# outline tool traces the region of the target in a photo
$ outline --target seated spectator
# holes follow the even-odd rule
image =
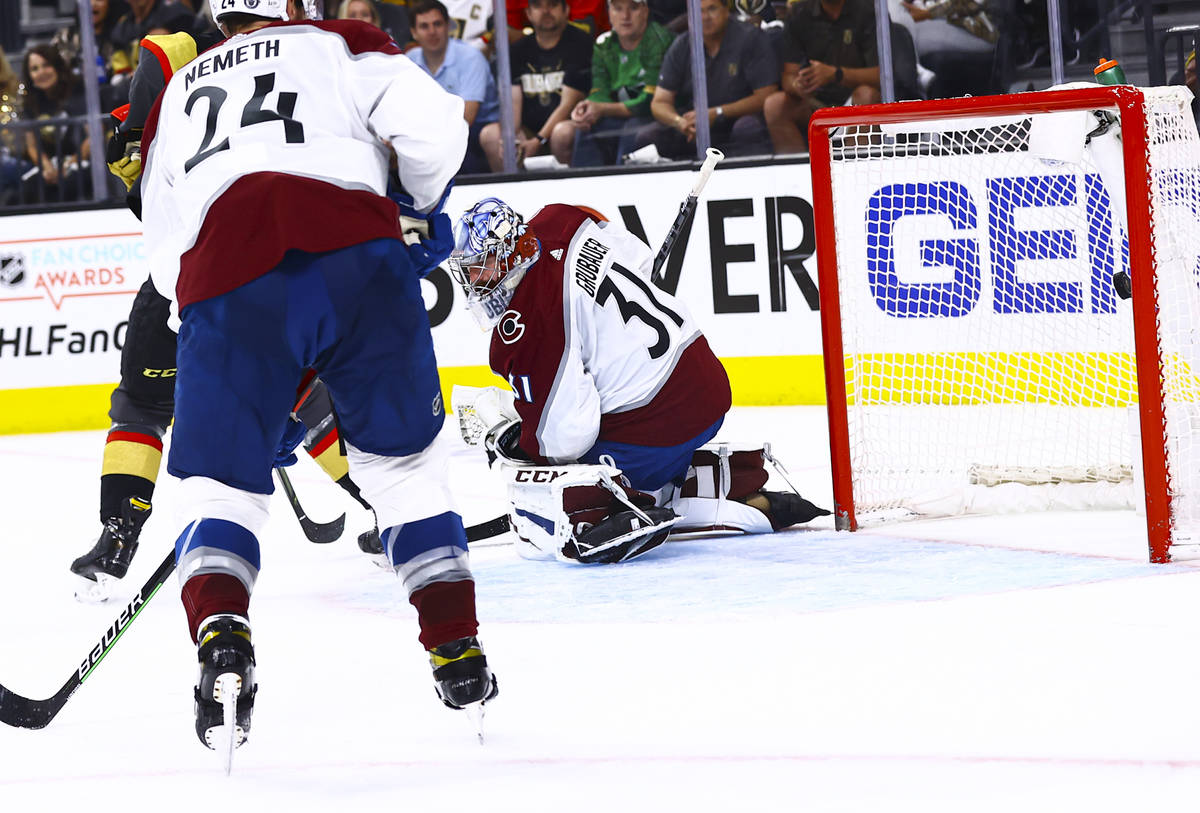
[[[373,0],[343,0],[339,8],[337,19],[351,19],[366,22],[382,29],[382,20],[378,9]]]
[[[415,40],[418,46],[406,54],[446,90],[464,100],[464,117],[470,128],[468,146],[461,171],[469,173],[486,172],[489,166],[479,143],[479,134],[483,127],[499,120],[499,104],[496,84],[486,59],[480,51],[459,40],[450,38],[451,21],[447,7],[439,0],[416,0],[410,11]]]
[[[610,21],[608,17],[605,0],[567,0],[568,12],[568,21],[574,26],[583,30],[593,38],[610,29]],[[528,4],[527,0],[513,0],[506,5],[510,42],[514,42],[524,35]]]
[[[750,25],[759,27],[766,35],[778,60],[782,65],[783,51],[784,27],[782,20],[778,20],[773,4],[767,0],[734,0],[734,13],[737,20]]]
[[[90,195],[90,178],[85,170],[90,151],[86,128],[82,124],[71,122],[52,123],[54,119],[83,115],[87,112],[82,93],[75,93],[75,84],[63,58],[57,49],[47,44],[32,46],[26,53],[24,63],[24,80],[25,97],[22,104],[25,120],[47,120],[47,124],[25,132],[25,158],[39,171],[28,179],[25,200],[46,201],[71,201]]]
[[[387,33],[399,47],[404,48],[412,42],[411,24],[408,11],[403,5],[389,4],[381,6],[374,0],[342,0],[336,19],[355,19],[374,25]]]
[[[712,145],[732,156],[766,154],[770,149],[762,113],[764,101],[778,89],[779,65],[763,32],[757,27],[732,20],[728,0],[701,0],[700,12],[706,65],[707,109]],[[661,156],[673,159],[696,158],[695,136],[697,111],[693,110],[690,35],[677,38],[667,51],[651,105],[651,111],[656,121],[638,133],[638,147],[653,143]]]
[[[191,30],[195,20],[195,14],[188,6],[169,0],[127,0],[129,10],[118,18],[111,30],[109,40],[113,49],[111,58],[114,74],[131,74],[135,67],[141,39],[149,34],[168,34]]]
[[[128,12],[128,7],[123,0],[91,0],[91,12],[95,44],[100,56],[104,60],[106,75],[110,80],[114,74],[112,60],[115,49],[112,40],[112,34],[119,19]]]
[[[531,0],[526,10],[533,30],[512,46],[510,56],[514,118],[518,127],[516,135],[518,160],[547,153],[550,135],[557,124],[568,119],[575,105],[584,98],[591,84],[591,57],[593,40],[580,29],[568,24],[567,0]],[[496,122],[485,126],[479,138],[492,171],[501,171],[503,164],[500,124]]]
[[[638,130],[652,121],[649,109],[664,55],[675,36],[660,24],[651,22],[646,0],[608,0],[608,15],[614,28],[597,38],[592,57],[592,89],[588,97],[574,106],[570,119],[557,123],[551,135],[551,149],[558,161],[580,167],[590,167],[619,163],[620,157],[634,150]]]
[[[687,6],[687,0],[653,0],[649,3],[651,18],[677,35],[687,31],[688,27]]]
[[[985,95],[995,91],[992,80],[994,51],[999,32],[984,3],[976,0],[889,0],[889,12],[893,20],[908,29],[913,39],[919,63],[928,72],[921,77],[928,98],[946,98],[965,95]]]
[[[790,6],[785,24],[784,61],[781,81],[782,89],[767,100],[764,112],[776,154],[800,153],[807,150],[806,133],[810,117],[817,108],[847,104],[867,104],[881,101],[874,6],[871,0],[799,0]]]
[[[21,103],[19,93],[20,81],[2,49],[0,49],[0,206],[15,203],[19,196],[21,177],[32,165],[22,157],[25,150],[16,128],[8,126],[19,120]]]

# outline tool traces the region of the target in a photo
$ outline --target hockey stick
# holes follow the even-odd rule
[[[105,630],[101,637],[59,690],[52,697],[42,700],[29,699],[0,685],[0,722],[10,726],[29,729],[42,729],[50,723],[74,693],[91,674],[174,571],[176,566],[174,548],[172,548],[154,572],[120,614]],[[510,529],[508,515],[502,515],[491,520],[465,528],[468,542],[478,541],[505,533]]]
[[[78,667],[54,695],[44,700],[36,700],[24,697],[0,685],[0,722],[11,726],[30,729],[41,729],[51,722],[68,700],[99,664],[165,582],[175,568],[175,552],[172,548],[162,562],[120,614],[109,626]]]
[[[275,470],[289,502],[298,520],[304,534],[309,541],[319,544],[328,544],[339,538],[343,532],[346,518],[345,512],[335,520],[325,523],[318,523],[308,518],[298,498],[284,467],[276,467]]]
[[[684,229],[691,222],[698,204],[698,196],[703,189],[716,166],[725,156],[720,150],[711,147],[706,150],[706,157],[700,168],[695,184],[682,204],[678,213],[668,232],[666,237],[653,262],[651,278],[657,279],[661,268],[668,258],[675,243]]]

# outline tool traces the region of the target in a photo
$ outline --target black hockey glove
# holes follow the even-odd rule
[[[489,468],[493,465],[497,459],[518,463],[527,463],[532,462],[532,458],[521,449],[519,445],[522,424],[520,420],[515,420],[495,426],[487,433],[484,439],[484,448],[488,458]]]

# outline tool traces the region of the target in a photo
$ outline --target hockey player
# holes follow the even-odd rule
[[[698,452],[715,437],[732,402],[727,374],[683,302],[650,284],[652,252],[630,232],[581,207],[552,203],[527,222],[502,200],[487,197],[460,218],[450,266],[479,324],[492,328],[490,367],[511,385],[511,394],[496,389],[477,395],[471,408],[491,453],[513,462],[552,467],[540,476],[517,470],[509,487],[517,536],[541,553],[584,562],[621,562],[661,544],[674,526],[734,528],[751,531],[777,530],[827,513],[794,493],[762,491],[767,478],[761,452]],[[708,498],[712,506],[692,505],[683,520],[674,511],[682,498]],[[565,470],[561,464],[587,464]]]
[[[174,431],[167,470],[180,479],[178,515],[186,523],[175,545],[183,602],[201,666],[196,696],[196,733],[204,743],[240,744],[249,728],[256,689],[248,613],[260,562],[257,533],[267,518],[272,466],[300,375],[307,368],[318,370],[338,408],[352,475],[379,518],[386,550],[415,607],[439,696],[447,706],[477,712],[498,690],[478,642],[474,589],[462,522],[450,499],[443,449],[434,442],[444,417],[430,330],[419,286],[419,274],[451,251],[450,222],[438,209],[466,148],[462,101],[442,90],[377,28],[355,21],[285,23],[284,0],[209,0],[214,17],[231,39],[200,56],[171,80],[147,123],[144,139],[144,225],[150,267],[158,290],[171,294],[180,316]],[[401,213],[384,194],[391,152],[413,204]],[[236,714],[236,725],[222,725],[222,714]]]
[[[125,577],[136,552],[140,533],[151,512],[152,500],[162,455],[162,441],[174,413],[176,334],[167,324],[171,301],[157,292],[149,277],[137,292],[129,317],[121,358],[121,381],[112,394],[109,416],[112,422],[104,447],[100,488],[101,534],[90,550],[73,561],[70,569],[82,579],[76,595],[85,601],[109,599],[116,581]],[[141,138],[143,126],[157,96],[174,73],[221,38],[183,33],[148,36],[141,41],[138,65],[130,84],[130,102],[107,147],[110,171],[124,182],[128,190],[127,202],[133,213],[141,219]],[[304,446],[328,475],[368,509],[350,478],[327,391],[319,380],[304,380],[293,412],[309,427]],[[289,0],[287,9],[290,20],[322,18],[323,0]]]

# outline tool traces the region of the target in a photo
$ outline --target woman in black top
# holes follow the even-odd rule
[[[75,82],[60,52],[52,45],[41,44],[29,48],[24,59],[24,78],[25,92],[23,115],[24,121],[47,120],[45,125],[27,130],[25,134],[26,156],[40,172],[29,180],[41,184],[41,190],[29,190],[34,200],[74,200],[87,195],[87,173],[80,170],[90,154],[86,128],[82,123],[63,121],[50,124],[51,120],[82,115],[85,111],[82,95],[75,92]]]

